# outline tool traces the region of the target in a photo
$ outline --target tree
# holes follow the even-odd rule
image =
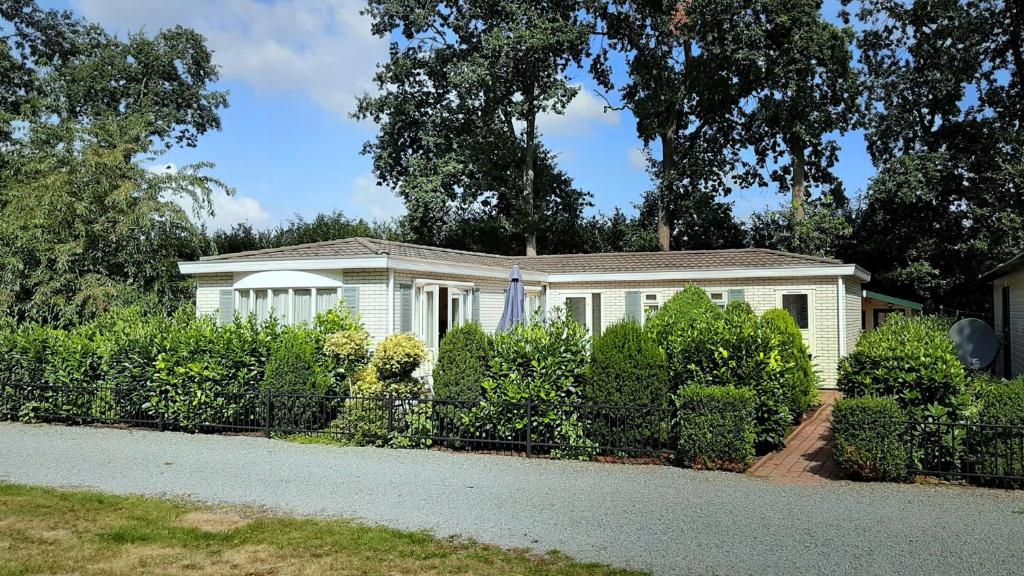
[[[741,97],[749,90],[740,71],[753,65],[746,60],[751,54],[745,47],[750,26],[749,13],[733,2],[721,0],[614,0],[610,2],[593,2],[591,8],[600,26],[599,34],[607,40],[590,67],[595,78],[606,90],[616,89],[608,56],[614,51],[625,56],[628,80],[618,89],[622,104],[637,117],[637,134],[646,146],[657,141],[662,155],[659,161],[651,160],[652,172],[657,175],[657,226],[660,249],[669,251],[677,222],[673,217],[695,206],[731,192],[729,175],[740,160],[737,144]]]
[[[844,258],[850,253],[854,219],[854,214],[843,196],[835,197],[830,194],[807,200],[803,218],[798,219],[793,209],[779,210],[768,210],[751,215],[750,230],[751,243],[753,247],[766,248],[830,258]]]
[[[307,220],[300,215],[290,218],[285,224],[262,230],[256,230],[250,223],[244,222],[234,224],[229,230],[216,230],[208,235],[218,254],[255,250],[334,240],[353,237],[364,237],[394,240],[404,240],[399,222],[368,222],[363,219],[350,218],[340,211],[333,212],[317,214],[312,220]]]
[[[821,13],[822,0],[761,0],[751,5],[757,25],[755,39],[751,41],[759,55],[754,81],[755,89],[748,98],[752,105],[745,119],[743,131],[754,150],[756,160],[745,174],[745,184],[767,185],[763,175],[765,168],[781,192],[790,191],[794,226],[806,218],[805,204],[809,198],[808,183],[831,188],[834,198],[842,193],[831,170],[838,158],[838,143],[829,135],[846,132],[856,120],[859,90],[857,72],[853,65],[852,46],[855,31],[850,27],[838,27],[824,20]],[[778,165],[785,154],[789,157],[788,165]]]
[[[208,250],[206,239],[177,202],[188,199],[197,213],[212,213],[211,193],[216,189],[232,190],[203,173],[212,166],[202,162],[167,173],[147,169],[165,149],[175,145],[194,146],[199,136],[220,126],[218,110],[227,105],[226,94],[207,87],[219,77],[202,37],[193,31],[178,27],[151,35],[133,34],[123,41],[65,11],[44,10],[31,0],[13,0],[0,4],[0,29],[4,32],[0,63],[0,227],[4,241],[0,247],[0,311],[17,318],[64,324],[79,322],[120,299],[145,293],[158,295],[167,306],[181,301],[191,293],[191,284],[177,271],[177,260],[195,258]]]
[[[1024,249],[1024,130],[1024,57],[1021,46],[1024,9],[1019,2],[985,1],[864,0],[855,3],[862,28],[858,38],[866,92],[863,104],[867,117],[867,143],[879,173],[866,191],[855,234],[858,260],[874,272],[881,288],[923,299],[929,304],[983,311],[991,298],[977,287],[980,274]]]
[[[372,17],[374,34],[400,36],[401,42],[392,42],[389,61],[380,66],[376,78],[379,94],[360,98],[355,117],[375,120],[380,135],[363,149],[374,157],[374,172],[380,182],[390,185],[406,201],[410,225],[417,237],[438,238],[447,216],[469,210],[485,213],[489,219],[509,222],[517,234],[522,234],[526,255],[537,254],[538,233],[546,215],[543,208],[567,189],[543,188],[541,180],[548,174],[553,187],[560,181],[553,157],[542,148],[536,120],[541,113],[561,113],[579,89],[571,85],[566,71],[580,64],[588,49],[589,31],[576,1],[551,0],[535,1],[439,0],[412,5],[402,0],[371,0],[366,11]]]

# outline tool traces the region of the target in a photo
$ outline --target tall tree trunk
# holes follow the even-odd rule
[[[525,149],[523,171],[523,198],[525,210],[525,256],[537,256],[537,229],[535,215],[534,180],[534,167],[536,151],[536,116],[531,103],[526,122],[525,133]]]
[[[657,229],[660,251],[670,251],[673,224],[669,212],[669,192],[673,184],[675,161],[675,133],[674,126],[660,134],[662,150],[661,174],[658,198],[658,220]]]
[[[791,202],[792,208],[792,213],[794,221],[801,221],[805,219],[805,203],[807,195],[805,165],[805,151],[801,143],[791,147],[790,152],[792,159],[792,175],[791,190],[792,198]]]

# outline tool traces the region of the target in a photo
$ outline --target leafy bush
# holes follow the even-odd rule
[[[906,478],[909,455],[906,448],[905,426],[899,405],[892,398],[861,397],[837,400],[832,417],[832,429],[834,437],[833,450],[834,459],[841,470],[851,478],[863,480],[898,481]]]
[[[664,352],[636,322],[622,322],[611,326],[593,342],[590,364],[582,396],[586,403],[609,406],[668,407],[669,399],[667,359]],[[613,409],[597,409],[587,429],[591,439],[604,446],[623,446],[652,445],[668,431],[668,420],[664,412],[640,413],[634,411],[618,412]]]
[[[980,427],[972,429],[971,447],[976,451],[976,473],[1008,476],[1024,476],[1024,442],[1022,438],[1024,423],[1024,377],[1019,377],[1013,381],[996,383],[982,394],[978,418],[979,424],[986,424],[1019,427],[1015,430],[1011,429]],[[992,479],[979,478],[974,481],[978,484],[1017,488],[1024,487],[1024,481],[1016,480]]]
[[[360,327],[356,329],[348,329],[337,332],[326,337],[323,349],[324,353],[332,360],[336,368],[336,379],[343,381],[353,376],[356,372],[367,364],[370,358],[370,336],[364,328]]]
[[[695,468],[738,471],[745,470],[753,461],[755,450],[756,428],[755,420],[756,400],[752,391],[732,387],[691,385],[681,388],[675,398],[679,411],[679,441],[677,459],[682,465]]]
[[[38,388],[28,388],[44,383],[44,376],[53,330],[28,322],[13,330],[0,334],[3,339],[0,343],[0,410],[5,417],[32,419],[39,405],[45,401],[45,392]]]
[[[966,379],[964,369],[957,357],[953,343],[947,334],[948,326],[944,320],[932,317],[895,315],[878,329],[862,335],[854,351],[839,362],[838,388],[848,397],[872,396],[885,396],[894,398],[913,420],[925,420],[929,406],[948,408],[963,405]]]
[[[764,328],[775,335],[783,359],[787,366],[784,384],[787,404],[795,423],[809,410],[820,403],[818,387],[820,381],[814,370],[809,349],[792,315],[782,309],[773,309],[765,312],[761,318]]]
[[[150,401],[154,392],[152,388],[157,358],[163,348],[165,335],[170,329],[170,320],[162,315],[153,315],[144,308],[134,306],[129,308],[115,310],[99,318],[95,323],[97,336],[96,342],[103,385],[110,387],[111,403],[107,417],[151,420],[158,417]]]
[[[325,427],[333,413],[333,399],[311,398],[307,395],[327,395],[335,397],[340,393],[335,387],[330,364],[325,358],[320,358],[322,337],[316,332],[302,327],[291,327],[283,329],[272,346],[262,385],[262,390],[292,395],[278,396],[271,399],[272,423],[274,428],[288,430],[313,430]],[[265,410],[263,402],[260,409]]]
[[[474,432],[482,437],[521,441],[527,422],[525,403],[529,401],[536,405],[529,419],[533,441],[570,444],[580,448],[573,450],[553,450],[552,455],[558,457],[582,457],[592,453],[592,443],[585,438],[582,423],[570,405],[578,401],[589,354],[589,341],[585,328],[565,316],[563,311],[556,310],[548,323],[520,323],[493,338],[493,352],[490,364],[490,377],[482,383],[485,391],[483,401],[469,416],[469,422]]]
[[[712,371],[717,364],[717,355],[726,330],[722,312],[710,299],[702,289],[694,285],[688,285],[668,300],[662,308],[647,320],[645,328],[654,340],[666,353],[671,384],[676,388],[694,381],[696,376]]]
[[[407,377],[388,380],[381,378],[376,369],[371,365],[359,371],[352,379],[352,396],[346,400],[340,415],[330,426],[331,431],[344,437],[347,443],[354,445],[372,445],[383,446],[399,436],[398,431],[402,422],[411,415],[416,403],[408,399],[421,397],[424,393],[423,385],[420,381]]]
[[[491,347],[490,340],[477,323],[469,323],[449,331],[440,343],[438,359],[433,372],[433,390],[435,398],[448,400],[471,401],[480,399],[483,394],[482,382],[486,379]]]
[[[402,333],[388,336],[380,344],[375,351],[370,364],[382,380],[392,380],[409,379],[426,358],[427,354],[424,344],[412,334]]]

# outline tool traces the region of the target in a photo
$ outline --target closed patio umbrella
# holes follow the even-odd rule
[[[514,265],[509,278],[509,286],[506,292],[503,312],[497,328],[498,332],[503,332],[508,330],[516,323],[523,321],[524,317],[525,301],[525,292],[522,280],[522,275],[517,265]]]

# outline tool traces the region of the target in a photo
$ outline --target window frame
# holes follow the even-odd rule
[[[640,311],[641,325],[645,324],[649,315],[647,311],[648,304],[652,304],[658,308],[654,311],[656,312],[661,309],[664,304],[661,292],[651,291],[644,291],[640,290]],[[654,301],[648,301],[648,296],[654,296]]]
[[[331,287],[299,286],[285,288],[281,287],[265,288],[259,288],[245,287],[241,288],[233,287],[234,305],[235,312],[243,319],[247,319],[256,312],[256,293],[261,292],[266,294],[268,305],[268,320],[270,316],[270,312],[275,309],[273,305],[274,292],[287,291],[286,300],[286,311],[281,322],[286,325],[291,326],[305,322],[311,326],[318,312],[317,307],[317,295],[319,291],[332,291],[336,293],[338,302],[343,302],[343,287]],[[308,290],[310,295],[310,317],[299,321],[294,318],[295,290]],[[243,291],[248,292],[249,296],[248,310],[241,310],[241,295]]]
[[[807,328],[800,328],[800,330],[809,340],[813,339],[815,323],[814,291],[809,289],[778,289],[776,299],[778,308],[789,313],[783,306],[783,297],[787,295],[803,295],[807,297],[807,307],[808,313]]]

